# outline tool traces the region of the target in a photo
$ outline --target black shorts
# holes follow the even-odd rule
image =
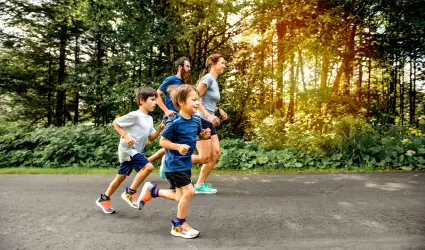
[[[200,117],[202,125],[202,129],[205,129],[210,128],[211,132],[211,136],[216,135],[217,135],[217,131],[213,124],[214,123],[212,123],[208,120],[201,117]]]
[[[166,177],[168,181],[170,184],[170,189],[180,188],[185,186],[191,184],[191,170],[184,170],[186,171],[170,172],[165,172]]]

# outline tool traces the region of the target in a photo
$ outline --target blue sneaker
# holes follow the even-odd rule
[[[217,189],[213,189],[210,184],[203,183],[200,187],[199,187],[195,185],[195,194],[215,194],[217,193]]]

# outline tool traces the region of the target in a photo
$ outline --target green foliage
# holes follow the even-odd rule
[[[284,143],[273,149],[267,141],[272,139],[264,136],[261,141],[250,142],[240,139],[221,139],[221,157],[215,168],[220,169],[242,170],[264,169],[271,170],[294,169],[304,170],[337,169],[357,170],[378,169],[408,170],[425,169],[425,137],[422,133],[425,129],[425,125],[419,128],[407,130],[395,126],[378,135],[375,129],[347,116],[334,126],[335,134],[318,136],[300,133],[291,130],[282,135]],[[111,126],[90,126],[86,125],[30,129],[18,123],[7,123],[0,126],[0,168],[15,167],[64,168],[105,168],[118,166],[117,147],[119,137]],[[157,140],[147,146],[144,155],[150,156],[160,148]]]
[[[53,168],[75,167],[92,168],[104,168],[118,166],[117,148],[119,137],[112,126],[102,126],[98,127],[85,125],[75,126],[67,126],[59,128],[52,127],[46,128],[31,129],[20,126],[16,123],[6,123],[0,127],[0,168],[11,167],[30,167]],[[158,143],[153,143],[148,149],[148,155],[152,154],[155,149],[159,147]]]
[[[293,124],[286,123],[284,118],[271,116],[267,118],[253,129],[251,138],[255,141],[250,143],[239,140],[222,140],[223,153],[217,167],[224,168],[249,169],[258,167],[275,169],[286,168],[317,169],[378,169],[402,169],[406,170],[425,169],[425,137],[422,132],[425,126],[415,129],[410,129],[394,126],[387,128],[373,127],[360,117],[356,118],[351,116],[336,118],[304,115],[298,117]]]

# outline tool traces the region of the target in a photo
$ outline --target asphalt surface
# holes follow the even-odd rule
[[[201,232],[200,237],[193,239],[176,238],[170,235],[170,220],[176,217],[176,202],[157,198],[146,204],[142,211],[130,208],[120,197],[124,185],[112,196],[112,205],[116,210],[116,214],[106,215],[94,204],[99,194],[105,190],[114,176],[110,175],[0,175],[0,249],[188,249],[425,249],[425,173],[368,173],[364,174],[246,175],[212,175],[209,180],[218,190],[217,195],[196,195],[187,218],[190,225]],[[167,188],[167,182],[152,174],[147,180],[158,183],[160,187]],[[133,177],[129,177],[124,183],[129,184]]]

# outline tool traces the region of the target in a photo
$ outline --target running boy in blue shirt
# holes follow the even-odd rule
[[[200,118],[192,115],[197,111],[199,104],[199,94],[195,87],[185,84],[175,87],[172,93],[172,101],[179,113],[168,119],[164,130],[161,134],[160,144],[166,151],[164,168],[166,177],[171,186],[177,187],[175,191],[171,189],[159,189],[156,184],[146,182],[139,197],[139,210],[152,198],[161,197],[177,201],[178,203],[177,214],[177,218],[171,221],[172,225],[171,234],[177,236],[184,238],[196,238],[200,232],[190,227],[186,221],[186,216],[195,193],[194,188],[191,182],[191,173],[192,163],[191,156],[196,146],[197,139],[208,139],[212,136],[210,129],[203,130]]]
[[[162,122],[157,131],[153,128],[153,119],[148,113],[153,111],[156,106],[156,102],[157,94],[155,90],[151,88],[141,88],[136,91],[136,101],[139,106],[139,110],[131,112],[114,120],[113,125],[116,130],[121,136],[118,150],[120,166],[116,178],[110,184],[106,192],[101,194],[96,203],[107,215],[115,212],[110,203],[110,197],[131,172],[134,169],[137,173],[134,180],[129,188],[127,187],[121,196],[123,200],[127,202],[132,208],[138,208],[138,201],[137,189],[150,173],[152,172],[153,166],[142,154],[146,144],[147,140],[152,141],[156,139],[165,126]]]

